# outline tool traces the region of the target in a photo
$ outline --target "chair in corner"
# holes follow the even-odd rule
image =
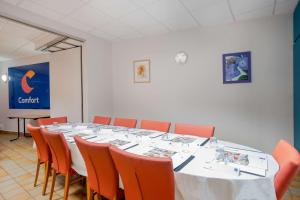
[[[51,157],[51,153],[49,147],[41,133],[40,127],[35,127],[28,123],[27,128],[33,139],[36,145],[37,155],[37,165],[35,178],[34,183],[34,188],[37,184],[38,176],[39,176],[40,166],[42,164],[44,164],[44,172],[43,185],[42,194],[45,195],[50,171],[49,168],[51,169],[51,162],[52,164]]]
[[[275,176],[274,183],[275,181],[275,188],[277,199],[280,200],[283,196],[284,194],[287,190],[289,185],[292,181],[296,174],[299,170],[300,164],[300,156],[298,151],[291,145],[286,141],[284,140],[280,140],[273,151],[272,155],[278,163],[279,165],[279,170]]]

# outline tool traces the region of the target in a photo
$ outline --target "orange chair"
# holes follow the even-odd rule
[[[115,118],[114,123],[113,125],[116,126],[121,126],[131,128],[136,128],[137,120],[135,119],[118,118]]]
[[[53,132],[46,129],[42,129],[42,133],[44,137],[50,148],[52,156],[53,163],[52,167],[54,172],[53,175],[51,190],[50,195],[50,200],[52,200],[54,189],[57,174],[61,174],[61,175],[65,176],[64,194],[64,198],[62,199],[66,200],[68,197],[69,188],[70,184],[70,180],[71,176],[75,174],[75,172],[71,167],[71,163],[72,163],[70,151],[68,147],[67,143],[62,133]],[[81,179],[78,179],[74,181],[77,181]]]
[[[39,126],[44,125],[50,125],[56,123],[67,123],[67,117],[65,116],[66,117],[62,117],[48,118],[41,118],[37,120],[37,121],[39,125]]]
[[[93,122],[93,123],[105,125],[109,125],[111,121],[111,118],[110,117],[100,116],[95,116]]]
[[[27,128],[34,140],[36,145],[37,153],[37,166],[35,178],[34,183],[34,187],[36,186],[39,174],[40,166],[42,164],[44,164],[45,171],[44,172],[44,176],[42,194],[45,195],[45,194],[48,182],[49,172],[50,172],[49,167],[51,168],[51,153],[48,145],[44,139],[40,131],[40,127],[35,127],[28,123]]]
[[[275,177],[275,185],[276,195],[278,200],[282,198],[292,180],[298,171],[299,170],[300,162],[300,157],[299,153],[294,147],[284,140],[280,140],[278,144],[276,146],[272,154],[278,163],[280,168]]]
[[[153,130],[164,132],[169,132],[169,130],[171,123],[169,122],[164,122],[149,120],[142,120],[141,123],[141,127],[142,129]]]
[[[174,176],[172,164],[172,160],[169,158],[153,158],[132,154],[112,146],[110,146],[110,151],[115,164],[117,169],[121,176],[124,187],[125,194],[125,198],[128,200],[174,200],[175,196]]]
[[[188,124],[176,123],[175,126],[175,133],[178,134],[185,134],[192,135],[196,136],[209,138],[214,136],[214,132],[215,128],[214,126],[208,126],[192,125]]]
[[[120,199],[122,195],[118,188],[119,184],[119,177],[112,159],[109,149],[110,144],[100,144],[88,142],[82,139],[78,135],[74,139],[84,159],[87,170],[88,177],[87,178],[88,182],[87,187],[87,200],[95,199],[93,195],[95,191],[99,195],[101,195],[110,200]]]

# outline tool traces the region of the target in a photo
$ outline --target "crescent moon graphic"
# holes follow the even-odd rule
[[[22,77],[21,84],[22,90],[27,94],[31,93],[31,91],[35,88],[30,87],[27,82],[27,76],[30,80],[35,74],[36,73],[32,70],[28,70],[30,71],[27,71],[25,75]]]

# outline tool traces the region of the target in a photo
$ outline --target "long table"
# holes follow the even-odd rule
[[[82,157],[74,141],[73,136],[78,135],[90,142],[101,143],[110,143],[126,151],[140,155],[153,156],[169,156],[172,158],[175,177],[175,194],[176,200],[181,200],[185,199],[192,200],[211,199],[209,200],[244,199],[276,199],[276,195],[274,187],[274,177],[279,168],[277,163],[273,157],[258,150],[245,146],[224,141],[219,141],[216,143],[212,143],[206,138],[184,135],[180,135],[140,129],[128,129],[124,127],[107,126],[92,124],[69,123],[69,124],[50,125],[45,127],[53,131],[63,133],[67,141],[71,151],[72,163],[72,167],[79,175],[87,176],[86,168]],[[247,155],[249,163],[246,165],[238,163],[221,161],[217,161],[216,156],[219,149],[224,150],[232,155]]]
[[[7,117],[10,119],[17,119],[17,137],[10,140],[10,141],[14,141],[18,139],[19,139],[20,135],[20,127],[19,122],[20,124],[20,119],[23,119],[23,133],[24,137],[32,137],[28,135],[26,135],[26,119],[30,119],[35,120],[42,118],[48,118],[51,116],[47,115],[11,115]]]

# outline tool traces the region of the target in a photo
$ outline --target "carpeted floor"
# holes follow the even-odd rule
[[[12,142],[8,141],[16,135],[0,131],[0,200],[21,200],[34,199],[38,200],[49,199],[49,194],[51,183],[51,176],[49,180],[46,196],[41,196],[42,186],[41,182],[43,177],[43,167],[41,166],[38,184],[35,188],[33,185],[36,168],[36,150],[32,148],[32,138],[26,138],[22,137],[16,141]],[[294,180],[284,198],[284,200],[300,200],[300,173]],[[81,183],[76,183],[71,185],[68,200],[77,200],[86,199],[85,192],[85,188]],[[64,177],[58,176],[57,178],[55,192],[53,199],[57,200],[63,198],[63,189]]]

